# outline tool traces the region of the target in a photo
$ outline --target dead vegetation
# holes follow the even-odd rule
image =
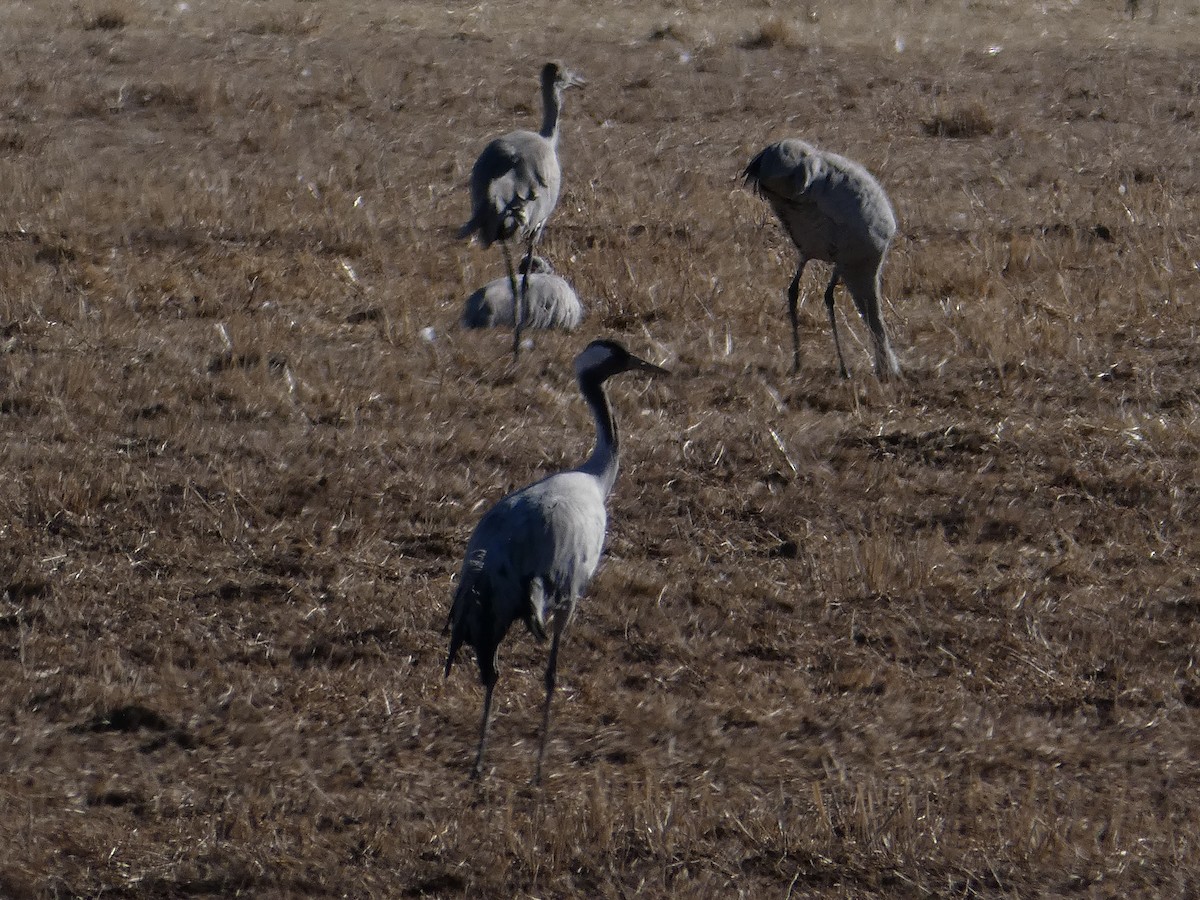
[[[749,50],[779,48],[796,49],[804,46],[803,38],[797,25],[790,20],[779,16],[774,16],[767,19],[753,32],[745,36],[741,42],[742,47]]]
[[[361,896],[1189,896],[1197,880],[1200,601],[1196,264],[1197,200],[1194,52],[1179,53],[1197,10],[1166,3],[1155,21],[1069,6],[845,4],[804,27],[807,50],[738,44],[769,12],[716,2],[543,13],[554,37],[519,30],[512,3],[453,8],[356,0],[335,17],[293,0],[156,5],[124,0],[82,9],[48,2],[3,10],[0,133],[0,448],[7,476],[0,487],[0,810],[0,893],[6,897]],[[467,665],[444,682],[442,626],[466,536],[487,502],[586,453],[590,425],[568,369],[574,352],[602,333],[673,369],[674,379],[615,392],[627,460],[613,503],[608,556],[566,640],[544,788],[529,789],[545,650],[516,632],[504,648],[489,776],[467,782],[481,695]],[[523,117],[535,59],[563,58],[590,79],[563,134],[564,194],[543,248],[594,313],[579,335],[542,334],[513,374],[503,335],[459,330],[462,298],[497,273],[493,255],[454,241],[480,141]],[[846,153],[875,171],[895,202],[901,230],[885,271],[885,295],[907,379],[885,386],[871,378],[861,325],[839,297],[851,381],[837,380],[817,272],[806,276],[801,374],[789,377],[783,291],[793,260],[788,242],[734,177],[755,150],[788,134]],[[931,112],[979,107],[1000,127],[945,141],[927,128]],[[646,39],[665,20],[676,40]]]
[[[928,119],[922,122],[922,128],[928,136],[962,139],[987,136],[995,133],[997,129],[996,123],[988,107],[978,99],[973,101],[937,111]]]

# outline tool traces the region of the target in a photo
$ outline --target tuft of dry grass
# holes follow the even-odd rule
[[[800,28],[790,19],[778,16],[772,16],[762,22],[756,30],[742,39],[740,43],[741,47],[749,50],[778,48],[795,49],[805,46],[805,41]]]
[[[977,138],[994,134],[997,129],[997,124],[988,106],[983,102],[977,99],[936,111],[931,117],[922,121],[922,128],[928,136],[957,139]]]
[[[125,28],[129,23],[129,10],[124,6],[97,6],[87,10],[81,10],[83,31],[115,31]]]

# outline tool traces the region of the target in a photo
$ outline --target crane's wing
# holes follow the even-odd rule
[[[545,216],[541,207],[548,205],[551,209],[557,199],[557,177],[556,159],[541,137],[531,132],[517,131],[492,141],[483,151],[473,167],[471,179],[472,217],[458,233],[462,238],[479,231],[486,241],[510,237],[524,226],[537,225]]]
[[[544,633],[544,622],[554,608],[573,605],[586,588],[598,566],[606,536],[607,518],[604,493],[596,477],[577,471],[555,474],[521,491],[520,505],[525,512],[524,536],[519,553],[513,555],[531,582],[540,582],[540,593],[535,589],[529,592],[530,627],[536,634]]]
[[[465,643],[475,648],[482,674],[494,670],[494,652],[513,622],[521,618],[536,636],[545,637],[544,621],[554,608],[572,605],[591,579],[601,557],[607,522],[603,494],[594,477],[576,471],[554,475],[501,499],[479,522],[469,542],[447,625],[452,635],[446,670],[448,674],[458,649]]]

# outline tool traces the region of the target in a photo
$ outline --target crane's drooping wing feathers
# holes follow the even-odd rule
[[[459,647],[464,643],[474,646],[481,670],[494,667],[495,651],[511,624],[518,619],[524,620],[536,636],[543,637],[546,618],[555,606],[572,603],[583,591],[597,567],[603,547],[606,525],[606,513],[602,488],[593,476],[577,471],[556,474],[501,499],[480,521],[470,539],[448,624],[452,633],[447,672]]]
[[[794,237],[798,237],[797,230],[818,230],[838,235],[840,244],[855,235],[875,245],[887,246],[895,231],[895,218],[886,194],[876,180],[860,164],[836,154],[823,152],[799,140],[788,140],[766,147],[745,170],[745,179],[769,200]],[[819,220],[826,220],[832,227],[820,229]]]
[[[461,230],[462,237],[478,231],[484,243],[511,237],[517,233],[540,227],[556,204],[561,182],[561,175],[556,156],[548,141],[536,133],[525,131],[515,131],[493,141],[487,146],[474,165],[471,178],[472,220]]]

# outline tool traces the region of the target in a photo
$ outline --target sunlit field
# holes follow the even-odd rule
[[[298,0],[41,0],[0,4],[0,216],[0,897],[748,897],[1193,897],[1200,888],[1200,128],[1200,2],[891,2],[430,3]],[[483,695],[469,650],[445,679],[445,620],[468,536],[485,509],[510,490],[584,459],[595,432],[571,360],[594,337],[611,337],[674,374],[609,382],[624,448],[603,563],[566,636],[542,785],[532,787],[547,651],[518,624],[504,642],[486,774],[469,779]],[[861,161],[889,191],[900,227],[884,270],[884,315],[906,377],[882,383],[871,372],[868,334],[842,291],[837,312],[851,377],[841,380],[822,296],[829,269],[813,262],[802,284],[801,369],[794,375],[784,295],[796,256],[770,211],[738,177],[759,148],[794,136]],[[588,308],[578,332],[537,332],[514,367],[509,330],[462,330],[464,298],[504,270],[500,252],[459,241],[472,162],[493,135],[541,123],[537,70],[558,58],[589,80],[567,96],[560,145],[565,187],[541,248]]]

